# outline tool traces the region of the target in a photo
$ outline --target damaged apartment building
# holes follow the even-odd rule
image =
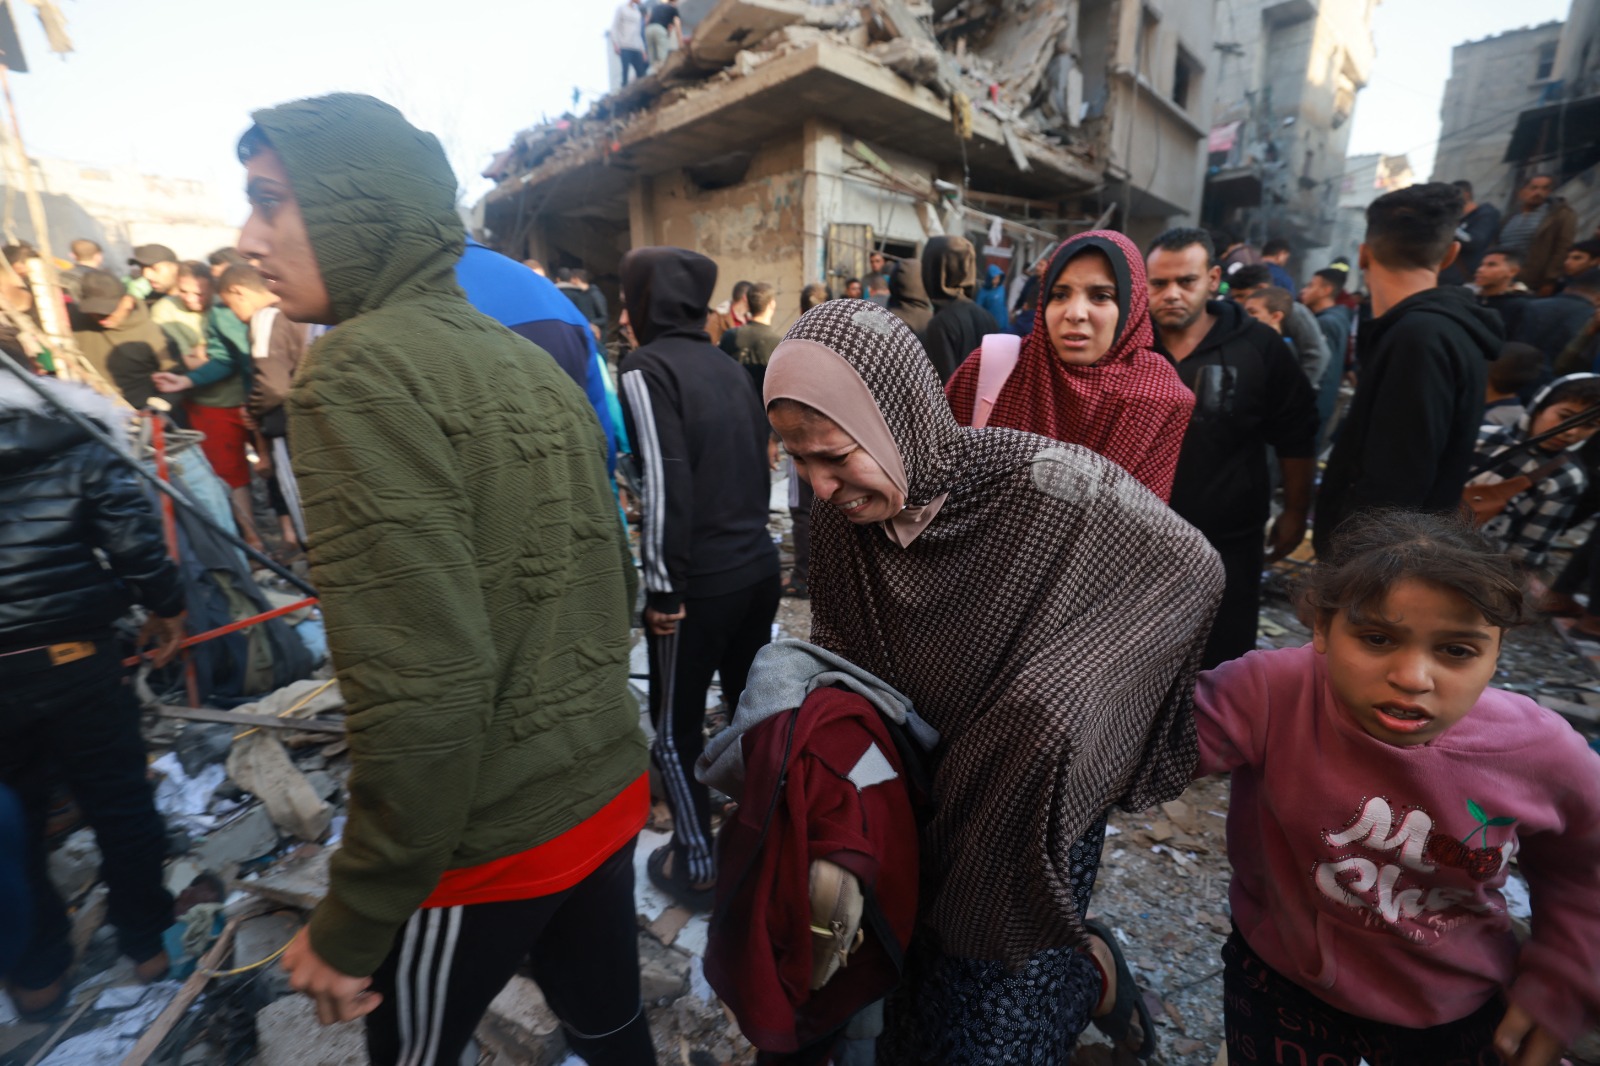
[[[801,286],[820,279],[836,291],[846,277],[864,277],[870,250],[910,258],[930,235],[964,232],[982,251],[983,259],[1016,275],[1063,235],[1108,222],[1139,240],[1199,216],[1208,126],[1212,4],[1171,0],[838,0],[718,0],[713,4],[684,2],[685,42],[657,71],[607,95],[587,112],[521,131],[485,172],[497,185],[475,208],[485,242],[514,257],[533,256],[552,266],[582,265],[613,292],[617,262],[632,246],[677,245],[696,249],[719,262],[719,301],[739,278],[770,281],[779,288],[780,323],[792,319]]]

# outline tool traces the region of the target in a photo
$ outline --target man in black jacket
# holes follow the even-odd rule
[[[674,840],[651,856],[647,871],[658,886],[689,907],[709,909],[715,877],[707,789],[694,778],[694,763],[702,751],[706,692],[717,671],[728,710],[736,706],[755,654],[768,641],[779,598],[779,559],[766,527],[770,489],[767,445],[770,434],[762,404],[745,369],[711,344],[705,331],[706,307],[716,284],[716,265],[704,256],[678,248],[658,247],[632,250],[621,262],[622,299],[641,346],[622,360],[621,400],[627,427],[641,466],[643,522],[640,535],[650,667],[650,710],[657,734],[652,749],[674,815]]]
[[[1457,180],[1451,184],[1462,193],[1464,212],[1455,235],[1461,246],[1457,259],[1439,274],[1440,285],[1465,285],[1473,279],[1478,265],[1489,251],[1500,228],[1502,219],[1500,211],[1494,205],[1476,203],[1472,184],[1465,180]]]
[[[1272,493],[1267,447],[1277,451],[1286,502],[1270,533],[1272,560],[1290,554],[1303,541],[1311,492],[1318,418],[1313,392],[1292,351],[1275,331],[1250,317],[1237,302],[1210,298],[1221,279],[1209,234],[1200,229],[1176,228],[1159,235],[1146,252],[1151,313],[1162,349],[1175,361],[1181,380],[1195,393],[1196,405],[1183,439],[1170,506],[1205,535],[1222,558],[1227,583],[1201,666],[1209,669],[1255,648],[1264,557],[1263,529],[1270,514]]]
[[[1600,270],[1592,270],[1569,279],[1565,288],[1551,296],[1528,298],[1523,305],[1521,316],[1516,328],[1507,332],[1511,340],[1533,346],[1544,354],[1547,367],[1552,367],[1556,359],[1590,322],[1600,304]]]
[[[172,900],[161,882],[166,836],[148,781],[137,706],[111,628],[134,602],[153,612],[146,635],[159,637],[158,664],[170,660],[182,638],[183,591],[176,565],[168,558],[158,517],[130,466],[34,394],[9,371],[0,367],[0,512],[8,516],[0,548],[0,783],[17,791],[28,826],[26,874],[32,894],[31,939],[6,978],[15,1005],[28,1016],[46,1017],[66,1003],[66,974],[73,960],[68,914],[47,873],[43,828],[55,781],[63,779],[97,838],[109,893],[108,914],[122,951],[135,961],[139,978],[153,981],[169,968],[160,936],[172,921]],[[112,424],[118,418],[110,404],[84,388],[46,382],[61,401]]]
[[[1358,386],[1328,463],[1317,499],[1314,539],[1319,554],[1325,554],[1340,522],[1367,509],[1389,507],[1448,512],[1459,507],[1482,416],[1488,364],[1497,356],[1505,335],[1496,313],[1476,304],[1471,293],[1457,286],[1438,286],[1437,275],[1457,254],[1454,233],[1463,209],[1459,191],[1447,184],[1429,183],[1387,193],[1370,204],[1360,262],[1371,296],[1373,320],[1358,333]]]

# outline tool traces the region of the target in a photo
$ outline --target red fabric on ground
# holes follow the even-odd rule
[[[555,894],[579,883],[641,831],[649,817],[648,775],[642,775],[610,802],[583,822],[542,845],[480,865],[445,871],[432,894],[422,904],[423,909],[529,899]]]
[[[192,429],[205,434],[200,446],[217,476],[231,488],[242,488],[250,485],[251,469],[245,450],[250,434],[243,422],[243,407],[211,407],[186,401],[184,405]]]

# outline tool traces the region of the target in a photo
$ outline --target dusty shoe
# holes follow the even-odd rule
[[[8,983],[6,988],[19,1017],[26,1022],[41,1022],[50,1020],[60,1013],[70,998],[70,985],[67,976],[63,976],[43,989],[29,989]]]
[[[1600,641],[1600,615],[1585,613],[1571,625],[1569,632],[1574,637],[1591,641]]]

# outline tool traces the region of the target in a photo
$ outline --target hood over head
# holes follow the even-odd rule
[[[452,274],[464,247],[464,232],[456,207],[457,182],[437,137],[411,126],[397,109],[368,95],[339,93],[292,102],[253,113],[252,119],[283,162],[298,201],[336,319],[343,322],[401,296],[441,291],[459,291]]]
[[[929,240],[923,251],[921,267],[922,278],[926,292],[937,300],[971,299],[977,291],[977,256],[973,244],[964,237],[939,236]]]
[[[986,268],[985,274],[987,286],[994,287],[1004,278],[1004,271],[997,265],[990,264]]]
[[[714,261],[698,253],[677,247],[656,246],[633,249],[623,257],[619,270],[622,295],[632,329],[642,346],[662,337],[680,337],[709,342],[705,327],[709,300],[715,288],[718,271]]]
[[[889,309],[904,308],[923,310],[931,310],[931,303],[923,283],[922,262],[917,259],[901,259],[889,276]]]

